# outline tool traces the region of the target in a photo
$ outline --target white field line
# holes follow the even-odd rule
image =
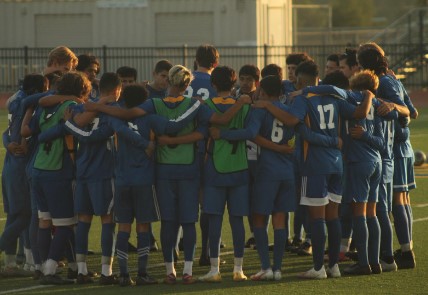
[[[10,294],[20,292],[29,291],[39,289],[50,287],[54,286],[52,285],[39,285],[35,286],[27,287],[25,288],[13,289],[5,291],[1,291],[0,294]]]
[[[424,203],[426,204],[420,204],[412,205],[412,207],[419,208],[421,208],[428,207],[428,203]]]

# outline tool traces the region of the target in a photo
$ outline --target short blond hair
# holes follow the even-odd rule
[[[367,49],[372,49],[377,51],[383,56],[385,56],[385,52],[384,51],[377,43],[373,42],[369,42],[367,43],[361,44],[358,49],[357,54],[357,55],[361,52]]]
[[[60,65],[65,64],[69,62],[71,62],[73,70],[76,67],[78,63],[78,59],[74,53],[68,47],[64,46],[59,46],[50,51],[48,58],[47,66],[51,66],[56,63]]]
[[[190,83],[193,77],[191,71],[185,67],[181,65],[175,65],[169,70],[168,77],[169,82],[171,86],[173,86],[181,88],[187,87]]]
[[[378,77],[373,71],[369,70],[363,70],[358,73],[354,74],[350,79],[350,88],[353,90],[358,90],[360,91],[365,90],[369,90],[374,93],[375,93],[379,85],[379,79]]]

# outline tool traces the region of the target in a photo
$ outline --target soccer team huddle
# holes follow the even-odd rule
[[[416,187],[413,169],[414,156],[409,137],[410,118],[416,119],[418,114],[402,84],[388,67],[384,51],[374,42],[328,56],[325,77],[320,78],[317,63],[307,53],[290,53],[286,60],[288,79],[283,79],[280,65],[270,64],[260,70],[252,64],[243,65],[237,74],[231,67],[219,65],[219,53],[213,45],[202,45],[197,48],[194,71],[162,59],[156,63],[151,81],[136,84],[137,70],[128,66],[120,67],[116,73],[104,73],[98,81],[100,63],[94,56],[86,54],[77,57],[68,47],[57,47],[50,52],[45,73],[26,75],[20,88],[7,102],[9,125],[2,138],[7,151],[2,176],[3,198],[7,221],[0,239],[0,253],[4,252],[5,266],[0,275],[4,277],[29,273],[42,284],[94,283],[94,274],[87,269],[88,237],[94,214],[101,218],[101,267],[100,284],[121,286],[155,284],[159,281],[148,273],[148,256],[155,242],[150,224],[160,220],[160,241],[166,272],[163,283],[221,282],[220,250],[223,215],[227,206],[233,241],[233,281],[280,280],[285,249],[313,256],[313,268],[298,275],[305,279],[339,278],[341,274],[366,275],[415,267],[412,236],[412,214],[409,191]],[[208,273],[196,279],[192,272],[196,243],[196,223],[199,219],[203,249],[198,264],[210,266]],[[138,267],[137,275],[132,279],[128,265],[129,242],[133,220],[136,224]],[[246,278],[244,263],[244,247],[256,247],[260,260],[261,270]],[[181,278],[177,274],[174,263],[178,232],[182,232],[184,263]],[[17,238],[24,232],[26,264],[22,270],[16,263]],[[70,270],[66,279],[58,275],[58,264],[65,255]],[[391,211],[400,248],[393,252],[393,234],[390,217]],[[245,241],[244,219],[248,215],[251,236]],[[351,258],[357,262],[341,270],[337,264]],[[270,221],[273,227],[274,245],[269,246],[268,233]],[[119,270],[118,276],[111,271],[115,252]],[[293,235],[290,229],[290,212],[294,217]],[[273,262],[269,256],[270,246],[273,251]],[[350,250],[352,240],[356,253]]]

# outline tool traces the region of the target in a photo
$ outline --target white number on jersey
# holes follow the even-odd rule
[[[387,121],[387,136],[388,134],[387,141],[387,147],[393,146],[394,135],[393,130],[392,121]]]
[[[94,118],[91,124],[91,131],[98,129],[99,123],[99,118],[97,117],[95,118]]]
[[[374,108],[372,105],[371,107],[368,114],[367,115],[366,119],[369,120],[374,120]]]
[[[328,104],[328,105],[321,106],[323,105],[318,105],[317,109],[320,115],[320,128],[321,130],[328,129],[334,129],[335,127],[335,125],[333,121],[334,117],[334,108],[333,104]],[[328,111],[328,122],[326,125],[325,115]]]
[[[274,119],[272,128],[271,137],[272,142],[277,143],[279,143],[283,138],[283,131],[282,126],[283,128],[283,123],[280,121],[276,119]]]
[[[134,132],[139,134],[138,130],[138,126],[132,123],[133,122],[128,122],[128,127]]]
[[[204,100],[208,99],[209,97],[209,90],[205,88],[200,88],[197,92],[195,96],[199,96],[200,97]],[[188,86],[184,94],[185,97],[193,97],[194,93],[194,91],[192,87],[190,86]]]

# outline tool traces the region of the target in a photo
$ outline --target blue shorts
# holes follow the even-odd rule
[[[382,174],[381,171],[381,162],[360,162],[356,163],[349,163],[345,166],[346,174],[343,198],[343,202],[346,203],[358,202],[362,203],[367,202],[377,202],[378,194],[378,189]]]
[[[408,157],[406,158],[396,158],[394,161],[394,169],[393,184],[393,188],[394,192],[407,192],[411,190],[416,188],[416,184],[414,174],[414,157]]]
[[[114,188],[113,180],[107,179],[103,179],[105,180],[91,181],[92,182],[78,180],[76,181],[75,194],[75,212],[78,214],[96,215],[99,216],[106,215],[111,213],[113,208]]]
[[[28,180],[25,171],[25,165],[22,164],[20,159],[7,159],[5,161],[2,173],[2,188],[4,208],[5,212],[12,215],[23,212],[31,212],[31,207],[30,190]]]
[[[248,184],[234,187],[205,186],[204,190],[203,205],[203,209],[205,213],[209,214],[218,215],[224,215],[225,205],[227,204],[229,214],[233,216],[248,216],[249,212],[249,191]]]
[[[141,224],[153,222],[159,220],[160,214],[155,190],[152,185],[138,186],[126,186],[116,185],[116,189],[114,199],[115,208],[114,209],[114,216],[115,222],[119,223],[132,224],[135,218],[136,222]]]
[[[193,223],[198,221],[199,201],[198,202],[199,194],[199,179],[182,179],[178,180],[174,179],[158,179],[156,185],[156,190],[160,208],[161,220],[170,221],[175,221],[180,223]]]
[[[379,185],[378,203],[377,204],[376,209],[377,211],[386,212],[391,212],[392,210],[392,203],[393,195],[392,182],[386,183],[382,183],[382,181]]]
[[[272,213],[281,212],[292,212],[296,210],[296,206],[295,179],[288,179],[290,180],[275,181],[267,182],[269,181],[259,182],[256,181],[254,189],[255,192],[251,199],[251,204],[252,212],[259,214],[268,215]]]
[[[37,202],[37,206],[39,211],[39,218],[46,220],[52,220],[52,224],[56,226],[69,226],[77,223],[77,219],[74,212],[73,190],[72,185],[72,180],[51,180],[32,178],[32,184]]]
[[[300,204],[310,206],[322,206],[326,205],[331,201],[337,203],[341,203],[342,195],[342,174],[329,174],[327,175],[318,175],[302,176],[301,197]]]

